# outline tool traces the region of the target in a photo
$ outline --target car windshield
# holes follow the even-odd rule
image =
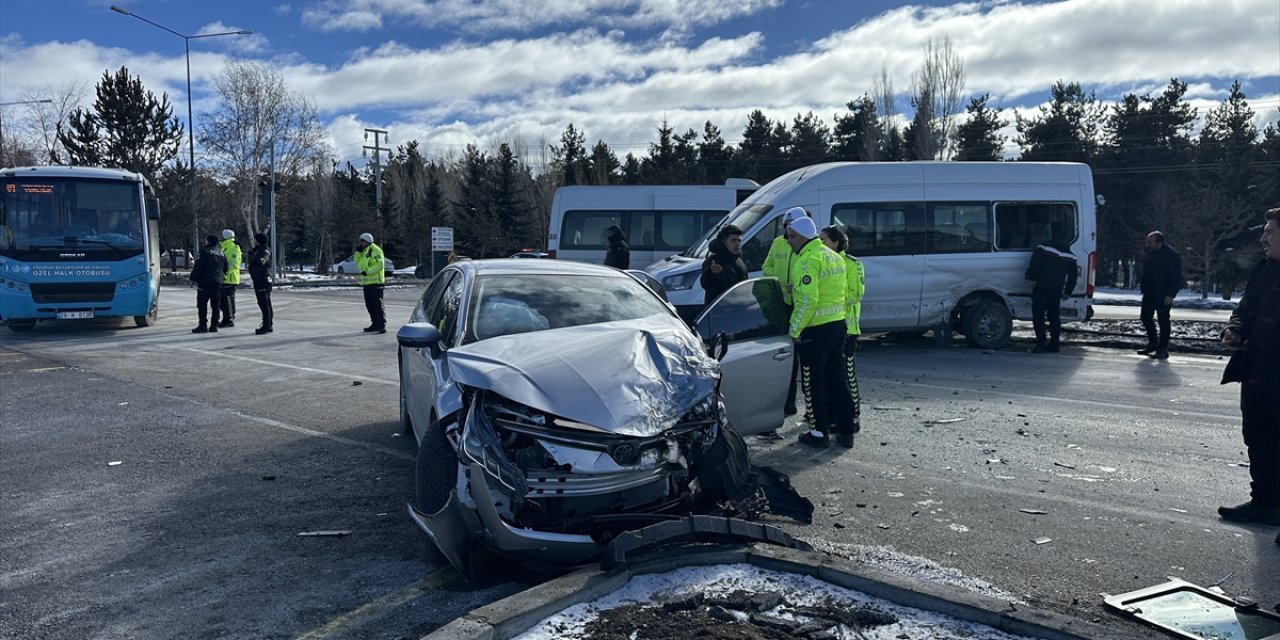
[[[615,321],[638,319],[660,314],[670,315],[669,309],[646,287],[630,277],[550,274],[505,274],[477,276],[470,302],[471,315],[467,343],[504,335]]]
[[[721,228],[728,224],[733,224],[744,231],[748,231],[772,209],[772,205],[764,204],[743,204],[734,209],[719,223],[710,228],[701,238],[680,255],[688,257],[702,259],[707,257],[710,243],[716,236]]]

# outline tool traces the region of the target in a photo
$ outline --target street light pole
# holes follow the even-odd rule
[[[200,248],[198,222],[196,188],[197,179],[194,155],[194,131],[193,108],[190,57],[190,39],[203,38],[232,35],[247,35],[255,33],[251,30],[244,30],[205,34],[187,35],[173,30],[131,12],[117,5],[113,5],[109,8],[115,12],[136,18],[184,39],[185,50],[188,112],[189,168],[191,172],[190,185],[190,207],[192,223],[193,242],[192,250],[196,251]]]
[[[5,166],[5,156],[4,151],[5,139],[3,133],[3,107],[19,105],[46,104],[50,104],[54,101],[50,99],[42,99],[40,100],[29,100],[0,103],[0,167]]]

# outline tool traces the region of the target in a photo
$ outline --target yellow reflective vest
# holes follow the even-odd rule
[[[241,250],[232,237],[232,239],[224,239],[220,244],[220,248],[226,259],[226,267],[227,269],[223,278],[223,284],[238,285],[240,281],[240,267],[242,256]]]
[[[356,252],[354,256],[357,267],[361,273],[360,282],[362,286],[366,285],[381,284],[385,283],[385,264],[383,252],[378,245],[371,243],[364,249]]]
[[[763,275],[776,278],[782,286],[783,300],[789,306],[793,304],[792,286],[787,286],[793,284],[790,279],[797,256],[791,248],[784,235],[776,237],[772,243],[762,267]]]
[[[846,254],[842,256],[845,260],[847,283],[845,297],[845,306],[847,329],[847,335],[860,335],[860,314],[861,300],[865,292],[864,277],[865,272],[863,263],[857,258]]]
[[[845,260],[815,237],[802,247],[797,257],[793,271],[793,290],[794,308],[791,316],[790,335],[795,340],[804,329],[845,320],[845,296],[847,284]]]

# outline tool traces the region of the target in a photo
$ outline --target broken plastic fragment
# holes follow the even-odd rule
[[[1066,468],[1071,469],[1076,469],[1075,465],[1070,464],[1066,463],[1054,462],[1054,465],[1057,466]]]
[[[1033,540],[1034,544],[1039,545],[1046,544],[1052,542],[1052,538],[1046,537],[1038,537]]]
[[[349,530],[321,530],[317,531],[309,531],[299,532],[297,537],[338,537],[350,535],[351,531]]]
[[[1034,509],[1020,508],[1019,511],[1023,513],[1036,515],[1043,514],[1047,514],[1047,512],[1039,509]]]
[[[110,461],[109,463],[108,461],[108,466],[117,466],[122,464],[122,461]]]

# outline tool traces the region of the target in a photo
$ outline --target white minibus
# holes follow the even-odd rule
[[[845,163],[818,164],[785,174],[760,188],[686,251],[651,264],[646,270],[662,283],[668,297],[686,318],[694,316],[705,300],[699,282],[701,264],[720,225],[733,224],[744,230],[743,255],[752,277],[758,276],[773,239],[782,233],[781,216],[789,207],[803,207],[821,228],[833,224],[842,227],[850,238],[850,253],[865,261],[866,293],[862,303],[861,329],[865,332],[933,330],[942,340],[959,331],[975,346],[993,348],[1002,345],[1010,335],[1013,318],[1031,319],[1030,283],[1023,278],[1033,249],[1056,233],[1069,240],[1082,274],[1072,295],[1062,303],[1062,320],[1084,320],[1092,301],[1096,251],[1095,198],[1090,167],[1076,163],[990,162],[925,162]]]
[[[553,258],[602,263],[608,246],[605,231],[614,224],[625,232],[631,252],[631,266],[638,269],[664,256],[687,249],[760,186],[752,180],[731,178],[722,185],[666,185],[570,186],[558,188],[554,196],[548,235],[548,254]]]

